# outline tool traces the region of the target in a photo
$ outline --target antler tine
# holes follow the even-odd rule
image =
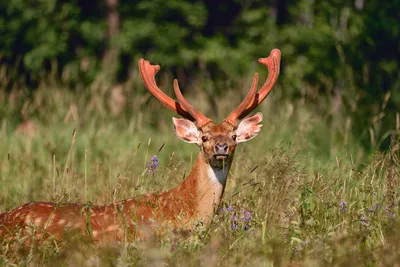
[[[181,116],[192,121],[196,121],[194,117],[184,108],[177,102],[168,96],[160,90],[156,83],[155,78],[156,73],[160,70],[160,65],[152,65],[148,60],[140,59],[138,63],[142,79],[146,87],[154,97],[155,97],[166,107]]]
[[[258,73],[255,73],[252,84],[251,88],[246,97],[241,103],[239,106],[237,106],[235,110],[231,112],[231,114],[224,120],[234,126],[236,126],[236,123],[238,118],[249,105],[251,105],[251,104],[254,99],[255,94],[256,92],[258,81]]]
[[[280,67],[281,53],[279,49],[273,49],[270,54],[267,58],[260,58],[259,61],[262,64],[268,67],[268,77],[266,81],[259,91],[255,94],[254,99],[247,107],[238,117],[239,120],[245,117],[255,109],[264,100],[271,90],[276,82],[279,74]]]
[[[180,103],[184,108],[186,110],[194,117],[197,123],[198,127],[202,127],[213,120],[209,119],[211,118],[208,118],[201,113],[192,106],[190,104],[183,96],[179,87],[178,80],[174,78],[174,92]]]

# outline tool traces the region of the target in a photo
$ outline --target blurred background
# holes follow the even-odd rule
[[[388,147],[390,133],[399,129],[400,85],[399,73],[400,55],[399,23],[400,1],[357,0],[351,1],[276,0],[228,1],[144,0],[126,1],[120,0],[72,1],[52,0],[24,1],[0,1],[0,84],[1,98],[0,117],[9,116],[14,126],[36,115],[34,109],[26,105],[40,88],[66,90],[65,94],[79,94],[86,99],[100,95],[112,100],[105,108],[117,114],[127,102],[133,102],[136,110],[149,104],[148,95],[138,75],[137,60],[142,57],[162,66],[158,77],[164,81],[166,91],[171,93],[171,79],[177,76],[186,94],[205,93],[205,102],[209,107],[209,116],[221,116],[217,101],[229,92],[244,94],[250,86],[250,79],[255,70],[267,75],[266,70],[256,64],[258,57],[267,57],[273,48],[279,48],[282,53],[281,73],[274,94],[279,95],[279,99],[294,101],[301,99],[325,115],[326,120],[332,120],[337,112],[347,120],[346,124],[356,141],[368,150]]]

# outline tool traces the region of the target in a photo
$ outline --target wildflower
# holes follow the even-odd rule
[[[346,211],[347,209],[347,202],[344,201],[340,203],[339,206],[339,211]]]
[[[376,204],[375,209],[373,207],[369,209],[369,212],[372,213],[376,211],[381,208],[380,204]]]
[[[250,223],[252,219],[252,213],[248,211],[243,209],[239,212],[235,211],[233,207],[231,206],[227,206],[229,207],[219,209],[222,212],[227,212],[224,214],[230,214],[229,218],[231,226],[232,231],[238,230],[242,230],[246,231],[250,229],[251,226]]]
[[[252,218],[252,216],[250,212],[248,211],[242,210],[242,213],[245,214],[241,216],[241,219],[245,222],[247,222],[251,220]]]
[[[389,207],[392,205],[388,204],[387,205],[385,211],[386,213],[390,212],[391,208]]]
[[[156,169],[159,163],[159,161],[157,155],[154,155],[154,156],[150,158],[150,162],[148,164],[149,171],[154,172]]]
[[[237,223],[235,222],[231,225],[232,229],[233,230],[237,230]]]
[[[388,218],[393,219],[395,217],[395,213],[393,212],[390,204],[389,203],[386,207],[385,211],[387,219]]]
[[[246,223],[245,228],[244,226],[244,231],[246,231],[250,229],[250,223],[252,219],[252,215],[249,211],[243,210],[242,211],[243,215],[241,216],[243,217],[241,217],[244,223]]]

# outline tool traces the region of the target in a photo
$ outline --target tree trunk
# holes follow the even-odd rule
[[[106,35],[107,41],[107,47],[104,53],[103,58],[103,70],[110,75],[114,75],[116,70],[118,61],[119,49],[113,44],[112,39],[119,33],[120,23],[120,15],[117,9],[118,8],[119,0],[105,0],[105,4],[107,9],[107,20],[108,26]]]

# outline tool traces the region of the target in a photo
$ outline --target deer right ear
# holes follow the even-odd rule
[[[259,124],[262,120],[262,114],[259,112],[254,115],[246,118],[241,121],[236,130],[236,136],[237,134],[236,142],[239,143],[248,141],[255,137],[260,131],[262,126],[263,125]]]
[[[200,145],[200,134],[195,124],[192,122],[186,119],[178,118],[173,117],[174,129],[177,136],[182,140],[189,143],[195,143],[199,145]]]

